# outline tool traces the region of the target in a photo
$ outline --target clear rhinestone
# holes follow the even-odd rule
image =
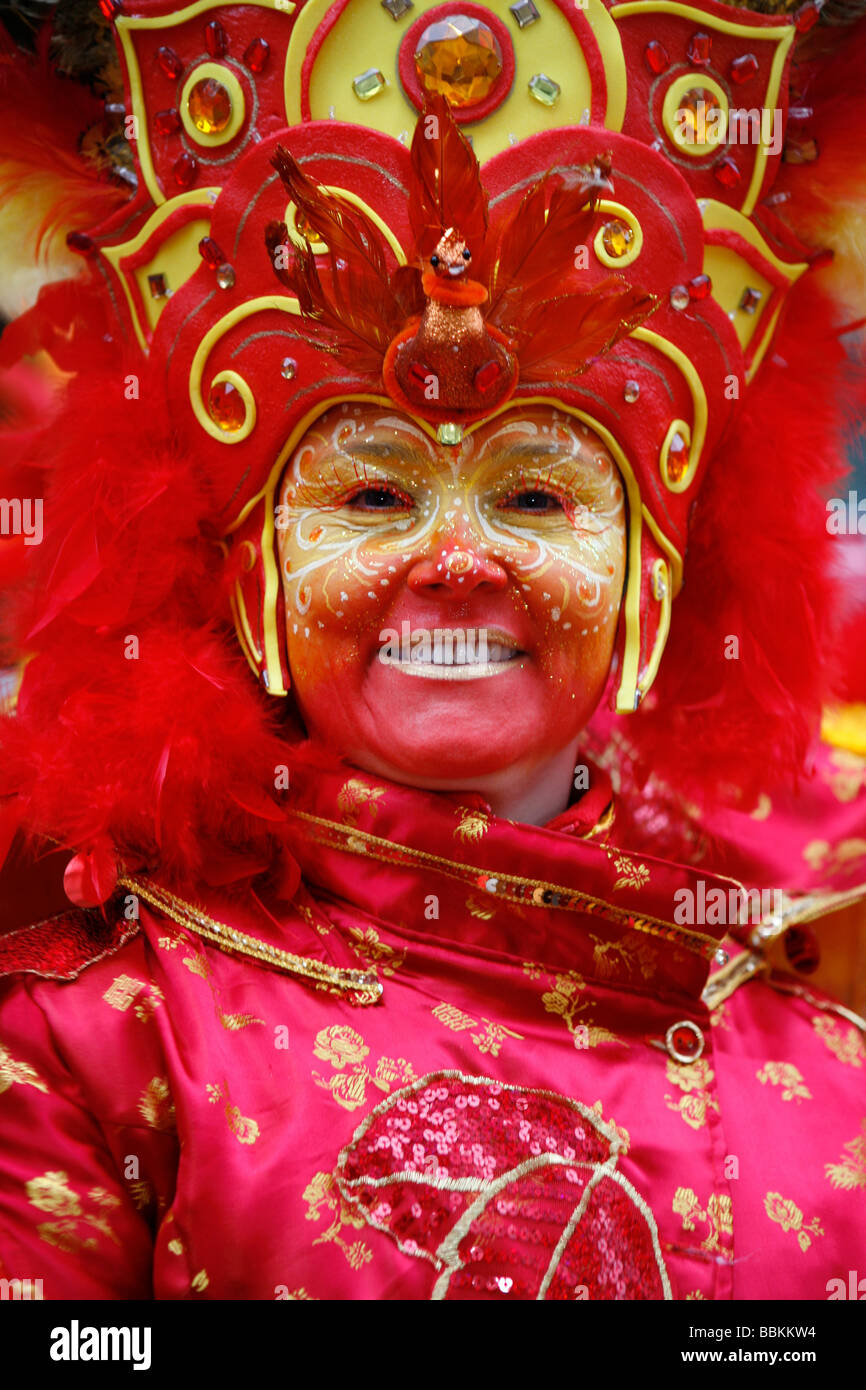
[[[382,7],[386,9],[391,15],[396,22],[398,20],[413,7],[413,0],[381,0]]]
[[[216,279],[220,288],[225,289],[230,289],[234,287],[235,283],[235,273],[233,267],[227,263],[223,263],[217,268],[216,275]]]
[[[690,305],[690,295],[687,287],[683,285],[675,285],[670,292],[670,303],[673,309],[677,311],[685,310]]]
[[[528,84],[530,94],[540,103],[546,106],[551,107],[555,105],[561,93],[561,86],[542,72],[532,76]]]
[[[463,428],[461,424],[454,422],[444,422],[437,427],[437,438],[438,442],[448,445],[456,445],[461,443],[463,436]]]
[[[512,4],[509,8],[520,29],[527,27],[534,23],[540,18],[540,14],[532,0],[518,0],[518,3]]]
[[[624,389],[624,400],[628,403],[633,403],[638,400],[640,393],[640,386],[638,382],[632,379],[626,381]]]
[[[294,358],[286,357],[282,360],[281,367],[281,374],[286,380],[290,380],[295,377],[297,369],[297,364]]]
[[[713,958],[716,965],[723,966],[728,963],[729,957],[728,952],[723,949],[719,948],[715,953]]]
[[[357,97],[363,101],[368,101],[374,97],[386,87],[386,80],[382,72],[376,69],[369,69],[354,78],[352,82],[353,89]]]

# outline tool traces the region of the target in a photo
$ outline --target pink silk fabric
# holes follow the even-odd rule
[[[712,1010],[701,999],[713,961],[724,927],[672,927],[674,893],[712,875],[603,843],[577,810],[544,829],[493,818],[479,798],[419,793],[346,770],[291,773],[303,886],[293,903],[188,890],[163,910],[138,894],[139,932],[68,983],[25,975],[8,982],[0,1006],[0,1274],[42,1280],[45,1299],[823,1299],[853,1270],[866,1271],[866,1047],[856,1024],[798,979],[757,974]],[[273,949],[332,967],[331,985],[274,965]],[[376,979],[382,993],[365,1004],[339,984],[339,971],[360,969]],[[244,955],[221,949],[201,935],[202,921],[244,934]]]

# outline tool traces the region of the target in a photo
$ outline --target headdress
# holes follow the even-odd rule
[[[490,414],[542,399],[594,429],[611,451],[624,479],[629,509],[628,573],[611,688],[616,711],[633,711],[658,683],[634,730],[648,760],[678,757],[702,741],[706,763],[693,781],[751,783],[764,756],[795,766],[815,729],[824,692],[830,559],[820,491],[839,474],[846,318],[823,242],[834,229],[819,219],[851,184],[834,146],[855,96],[854,58],[822,57],[819,0],[771,13],[680,0],[526,0],[430,5],[420,0],[280,0],[231,4],[101,0],[123,63],[125,103],[108,100],[134,151],[136,191],[107,186],[118,206],[101,225],[72,226],[66,242],[84,262],[81,275],[52,283],[3,336],[5,363],[41,348],[67,374],[44,428],[32,378],[9,377],[15,451],[4,492],[45,497],[45,542],[26,553],[32,584],[9,610],[9,654],[28,658],[16,719],[6,733],[8,790],[18,788],[26,824],[74,848],[111,841],[128,858],[161,856],[168,870],[203,872],[217,844],[229,878],[263,869],[285,829],[270,770],[284,760],[285,725],[243,676],[224,633],[230,611],[247,660],[271,695],[289,692],[274,541],[274,494],[284,465],[307,426],[334,401],[394,402],[447,446]],[[32,70],[7,47],[7,106],[32,88]],[[696,537],[668,657],[662,662],[692,522]],[[826,116],[829,173],[823,177],[813,130]],[[458,313],[463,335],[456,365],[448,334]],[[54,205],[55,221],[70,227],[69,201]],[[791,66],[804,41],[814,55]],[[723,643],[738,637],[736,665]]]

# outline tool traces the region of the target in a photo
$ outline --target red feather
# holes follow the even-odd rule
[[[657,306],[658,299],[628,285],[617,277],[611,277],[589,292],[562,296],[537,304],[523,324],[509,327],[508,332],[514,339],[519,360],[521,381],[531,381],[572,375],[585,369],[591,360],[605,353],[649,316]]]
[[[481,185],[478,162],[469,144],[452,117],[447,100],[439,94],[430,97],[417,124],[411,148],[413,179],[410,190],[409,215],[419,257],[426,260],[448,227],[458,229],[477,261],[481,261],[488,226],[486,196]]]

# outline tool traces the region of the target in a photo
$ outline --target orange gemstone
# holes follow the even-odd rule
[[[689,453],[687,444],[679,432],[675,432],[671,441],[668,453],[667,470],[670,480],[675,483],[680,482],[687,472],[689,465]]]
[[[627,253],[634,239],[634,233],[628,225],[618,220],[614,220],[604,225],[602,236],[602,241],[607,254],[613,258],[620,258]]]
[[[313,250],[326,249],[326,243],[312,226],[304,215],[300,211],[296,211],[295,216],[295,226],[300,235],[306,239]]]
[[[232,113],[232,105],[230,96],[226,88],[214,78],[205,78],[194,84],[188,96],[188,109],[190,117],[197,130],[204,134],[214,134],[222,132],[228,126]]]
[[[415,64],[419,79],[427,90],[445,95],[453,106],[469,106],[487,97],[502,70],[502,52],[493,31],[478,20],[467,16],[455,15],[443,21],[432,24],[423,31],[415,55]]]
[[[222,380],[211,387],[208,399],[208,410],[211,417],[221,430],[227,433],[235,432],[243,426],[246,414],[243,398],[235,386],[229,382]]]

